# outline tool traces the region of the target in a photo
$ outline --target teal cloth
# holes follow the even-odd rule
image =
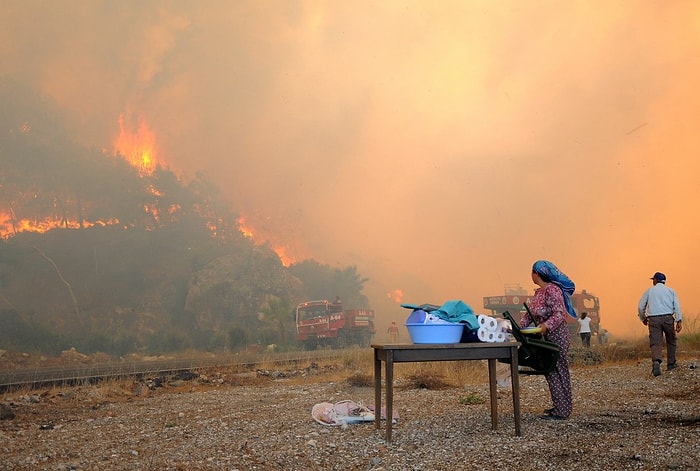
[[[472,308],[461,300],[449,300],[439,307],[429,304],[418,305],[409,303],[401,304],[401,307],[412,309],[422,309],[444,320],[455,323],[460,322],[465,324],[465,328],[469,331],[473,331],[478,330],[479,326],[478,320]]]
[[[438,309],[431,313],[445,320],[452,322],[461,322],[466,324],[465,328],[469,330],[478,330],[479,326],[478,320],[472,308],[461,300],[451,300],[446,302]]]

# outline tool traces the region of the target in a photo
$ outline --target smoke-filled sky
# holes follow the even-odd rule
[[[614,335],[643,335],[644,328],[636,318],[636,303],[654,271],[663,271],[678,292],[687,319],[700,313],[698,282],[700,215],[700,3],[693,0],[553,1],[352,1],[82,1],[8,0],[0,17],[0,74],[29,85],[67,109],[73,135],[86,145],[112,150],[120,115],[135,129],[143,121],[155,134],[158,161],[187,178],[199,170],[207,173],[237,209],[243,210],[253,225],[285,243],[297,259],[311,257],[334,266],[354,265],[369,279],[365,290],[381,318],[402,320],[409,314],[386,296],[391,290],[402,290],[402,302],[439,304],[457,298],[483,313],[482,296],[502,294],[505,284],[518,283],[531,291],[530,267],[536,259],[551,259],[582,288],[600,297],[603,323]]]

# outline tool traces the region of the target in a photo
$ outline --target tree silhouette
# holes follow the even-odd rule
[[[264,304],[261,306],[260,311],[263,317],[263,322],[272,326],[277,333],[278,339],[276,343],[289,346],[291,337],[290,333],[294,328],[295,324],[293,315],[294,309],[290,300],[280,298],[276,296],[268,296]]]

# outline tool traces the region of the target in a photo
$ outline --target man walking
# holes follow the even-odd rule
[[[662,351],[665,336],[667,355],[667,369],[672,371],[676,366],[676,352],[677,338],[676,334],[682,331],[682,317],[680,304],[676,292],[671,288],[666,286],[666,276],[660,272],[656,272],[651,279],[654,285],[644,292],[639,302],[638,309],[638,315],[641,321],[648,327],[652,362],[652,374],[658,377],[661,373]]]

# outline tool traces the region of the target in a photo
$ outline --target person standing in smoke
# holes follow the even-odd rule
[[[397,325],[395,321],[392,321],[391,324],[387,330],[387,333],[390,335],[392,343],[396,343],[398,339],[399,334],[399,330]]]
[[[591,329],[590,324],[591,318],[587,317],[587,312],[582,312],[578,320],[578,324],[577,331],[581,339],[582,344],[586,347],[590,348],[591,333]]]
[[[545,340],[557,344],[560,354],[554,370],[544,375],[549,387],[553,408],[545,410],[545,414],[541,417],[546,420],[566,420],[572,412],[573,406],[572,390],[568,360],[568,352],[570,345],[570,334],[566,318],[567,314],[577,318],[569,297],[574,293],[575,284],[552,263],[544,260],[539,260],[533,264],[531,276],[534,283],[538,286],[530,302],[529,308],[536,326],[541,328]],[[523,316],[520,322],[522,328],[528,327],[530,316]]]

